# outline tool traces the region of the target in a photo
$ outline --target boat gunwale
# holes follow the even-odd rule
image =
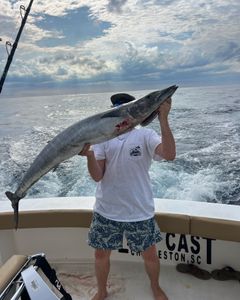
[[[234,211],[235,207],[229,208],[229,204],[224,206],[210,203],[192,203],[188,201],[160,199],[161,205],[157,205],[155,216],[159,226],[162,232],[170,233],[185,234],[227,241],[240,242],[240,220],[231,219],[226,215],[225,219],[217,210],[221,211],[228,206],[228,210]],[[27,199],[19,213],[19,229],[44,228],[88,228],[91,222],[93,209],[92,209],[94,197],[71,197],[66,199],[60,198]],[[14,229],[13,213],[8,204],[0,210],[0,230]],[[211,214],[201,215],[193,214],[193,208],[197,206],[205,210],[208,206],[210,210],[214,208],[216,217],[211,216]],[[63,203],[54,208],[56,200],[59,204],[64,199]],[[193,207],[190,209],[185,205],[189,203]],[[169,204],[177,208],[175,209],[169,208]],[[184,208],[178,209],[182,204]],[[34,202],[36,205],[31,207]],[[69,199],[69,205],[67,205]]]

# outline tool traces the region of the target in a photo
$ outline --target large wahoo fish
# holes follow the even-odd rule
[[[11,200],[14,211],[15,228],[17,229],[18,225],[18,214],[19,200],[25,196],[29,188],[35,183],[44,175],[64,161],[77,154],[81,151],[86,143],[95,144],[106,141],[124,133],[139,124],[145,126],[151,122],[156,117],[159,106],[167,99],[172,96],[178,87],[175,85],[162,90],[153,92],[144,97],[94,115],[84,119],[74,124],[61,132],[48,143],[35,159],[30,167],[27,171],[14,194],[8,190],[5,195]]]

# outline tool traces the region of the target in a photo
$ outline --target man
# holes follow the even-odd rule
[[[173,160],[176,154],[175,141],[168,123],[168,115],[171,108],[171,99],[167,99],[160,107],[158,111],[158,117],[160,124],[161,134],[161,138],[154,130],[145,128],[134,128],[128,132],[101,144],[95,145],[91,148],[87,144],[79,154],[87,157],[88,170],[92,178],[98,183],[96,193],[96,202],[94,208],[94,213],[92,223],[89,232],[89,245],[95,248],[95,267],[98,289],[97,293],[92,300],[104,300],[107,296],[107,280],[110,269],[110,258],[111,250],[122,249],[122,243],[123,235],[125,235],[128,245],[132,251],[140,252],[144,261],[145,268],[150,280],[153,296],[155,300],[167,300],[168,298],[160,287],[159,283],[160,265],[156,249],[156,243],[162,240],[161,234],[154,218],[154,204],[150,179],[148,172],[151,164],[152,159],[157,160],[164,159],[169,160]],[[133,96],[126,94],[116,94],[111,97],[113,106],[122,104],[134,100]]]

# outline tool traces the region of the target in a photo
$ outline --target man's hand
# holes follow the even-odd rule
[[[92,149],[91,151],[91,145],[89,144],[85,144],[83,148],[79,154],[77,155],[89,157],[93,155],[94,153]]]
[[[87,157],[87,162],[88,170],[93,180],[97,181],[96,182],[100,181],[103,177],[105,170],[105,160],[99,160],[97,161],[95,157],[94,152],[91,148],[91,146],[88,142],[88,144],[85,144],[83,148],[79,154],[78,155]]]
[[[171,109],[171,106],[172,100],[173,99],[169,98],[161,104],[158,110],[158,116],[159,120],[162,119],[167,118],[169,113]]]

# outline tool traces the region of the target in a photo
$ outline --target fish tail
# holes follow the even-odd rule
[[[15,228],[17,231],[18,226],[19,216],[19,201],[21,198],[15,194],[9,191],[8,191],[5,193],[8,198],[11,202],[13,210],[14,210],[14,218]]]

